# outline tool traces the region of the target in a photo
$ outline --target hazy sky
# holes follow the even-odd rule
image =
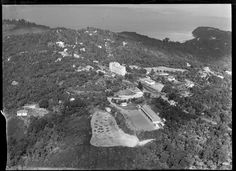
[[[23,19],[52,27],[62,26],[70,28],[79,29],[91,26],[116,32],[127,31],[131,31],[146,35],[150,37],[161,39],[168,37],[172,40],[177,41],[183,41],[193,38],[191,33],[197,26],[210,26],[225,30],[231,31],[231,5],[227,4],[171,4],[173,5],[165,4],[158,4],[142,5],[136,4],[138,5],[32,5],[3,5],[3,19],[13,19],[11,18],[19,19]]]

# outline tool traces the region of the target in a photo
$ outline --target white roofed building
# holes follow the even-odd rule
[[[16,81],[12,81],[12,83],[10,84],[15,85],[13,86],[20,84]]]
[[[185,82],[186,87],[191,88],[194,86],[194,82],[191,81],[187,79],[185,79],[186,84]]]
[[[109,64],[109,68],[111,72],[116,73],[116,74],[124,76],[127,72],[126,69],[126,67],[121,65],[117,62],[110,62]]]
[[[60,41],[56,42],[56,44],[60,47],[64,48],[65,46],[64,42]]]
[[[111,112],[111,108],[109,107],[105,107],[106,111],[110,113]]]
[[[187,67],[191,67],[191,66],[188,62],[186,63]]]
[[[128,43],[124,41],[122,43],[123,47],[124,46]]]
[[[146,89],[152,92],[161,92],[164,86],[162,83],[158,82],[156,82],[149,77],[145,77],[147,78],[140,78],[139,81],[141,82],[145,89]]]
[[[150,106],[145,104],[145,105],[140,106],[139,104],[138,106],[139,110],[144,113],[149,120],[153,123],[156,129],[158,129],[163,128],[164,124],[164,120],[159,117],[158,114],[153,111]]]
[[[175,77],[173,76],[168,76],[167,80],[168,78],[168,81],[172,81],[170,82],[175,81]]]
[[[74,98],[70,98],[70,101],[74,101],[76,99]]]
[[[28,112],[27,110],[21,110],[17,111],[17,116],[27,116]]]
[[[80,48],[80,51],[84,51],[85,53],[85,48]]]
[[[232,75],[232,71],[225,71],[228,75]]]

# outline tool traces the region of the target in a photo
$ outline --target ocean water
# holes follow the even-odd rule
[[[104,29],[116,32],[127,31],[135,32],[155,38],[159,39],[170,38],[170,40],[182,42],[192,38],[192,31],[199,26],[206,26],[215,27],[224,30],[231,30],[231,17],[230,12],[231,10],[230,5],[203,5],[199,4],[187,5],[154,5],[150,5],[32,5],[3,5],[3,18],[11,19],[13,18],[18,19],[22,18],[35,23],[45,25],[52,27],[64,27],[76,29],[86,28],[88,26]]]

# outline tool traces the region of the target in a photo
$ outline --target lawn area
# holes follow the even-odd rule
[[[127,112],[125,112],[125,113],[131,121],[136,128],[136,130],[141,131],[150,131],[155,130],[155,129],[151,121],[149,121],[145,115],[141,112],[137,110],[127,110]]]
[[[14,117],[10,119],[9,118],[7,125],[7,130],[8,138],[11,137],[15,138],[17,141],[22,138],[24,137],[24,124],[23,120],[18,119],[20,118]]]

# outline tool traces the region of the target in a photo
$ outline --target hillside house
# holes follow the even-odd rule
[[[80,48],[80,52],[81,51],[85,52],[85,48]]]
[[[12,83],[10,84],[15,85],[13,86],[20,84],[16,81],[12,81]]]
[[[98,69],[98,70],[95,71],[98,73],[100,72],[105,74],[106,72],[106,71]]]
[[[60,41],[56,42],[56,43],[59,47],[64,48],[65,46],[64,42]]]
[[[181,91],[179,92],[180,96],[181,97],[188,97],[192,95],[189,91]]]
[[[89,71],[95,68],[89,65],[88,65],[85,67],[79,66],[77,70],[77,72],[84,71]]]
[[[135,85],[131,82],[127,80],[122,80],[123,85],[124,85],[128,88],[135,88]]]
[[[70,101],[74,101],[76,99],[74,98],[70,98]]]
[[[191,81],[187,79],[185,79],[185,86],[188,88],[192,88],[194,85],[195,84]]]
[[[110,71],[116,74],[124,76],[127,72],[126,71],[126,67],[121,65],[117,62],[111,62],[110,61],[109,66]]]
[[[130,65],[128,66],[132,69],[140,69],[140,67],[135,65]]]
[[[168,81],[172,82],[176,81],[175,77],[173,76],[168,76],[167,80],[168,78]]]
[[[127,44],[127,42],[123,41],[122,44],[124,46],[128,45]]]
[[[79,55],[75,53],[72,55],[76,58],[80,58],[80,55]]]
[[[128,105],[127,102],[122,102],[124,103],[119,104],[124,107]]]
[[[63,60],[61,59],[63,58],[59,58],[54,61],[56,62]]]
[[[24,110],[26,110],[28,115],[31,115],[36,117],[40,116],[39,117],[45,116],[43,115],[48,114],[48,110],[44,108],[39,108],[37,104],[30,104],[32,105],[27,105],[23,106]]]
[[[232,71],[225,71],[228,75],[232,75]]]
[[[17,111],[17,116],[27,116],[28,115],[28,111],[23,109],[24,110],[21,110]]]
[[[165,72],[159,72],[154,74],[156,75],[154,76],[168,76],[169,74]]]
[[[109,107],[105,107],[105,110],[110,113],[111,112],[111,108]]]

